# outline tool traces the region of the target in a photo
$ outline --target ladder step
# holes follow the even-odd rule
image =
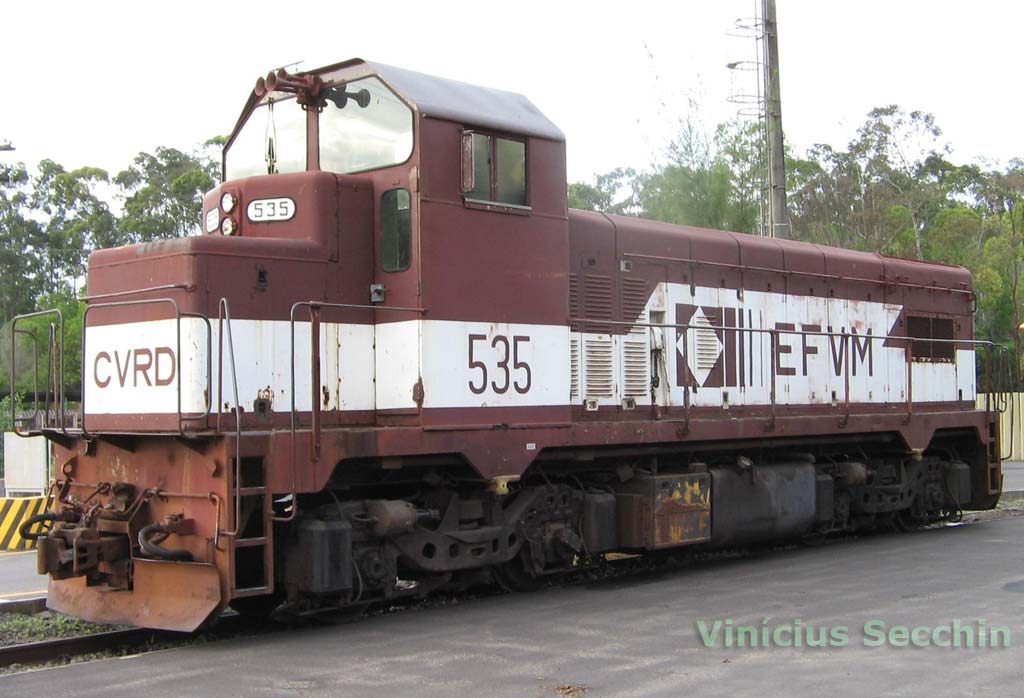
[[[242,496],[251,496],[255,495],[266,494],[268,488],[260,486],[262,487],[242,487],[239,493]]]
[[[235,539],[235,547],[254,547],[263,546],[268,543],[268,537],[256,537],[252,538]]]

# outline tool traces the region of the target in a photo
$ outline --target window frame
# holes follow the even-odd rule
[[[530,150],[529,137],[475,128],[467,126],[460,133],[460,153],[461,193],[465,207],[475,209],[527,215],[532,213],[529,167]],[[526,204],[516,204],[497,200],[497,145],[498,139],[523,144],[524,184],[523,191]],[[469,196],[465,188],[467,161],[464,140],[467,136],[471,139],[475,136],[483,136],[488,138],[489,178],[490,198],[482,199]],[[476,159],[478,155],[475,145],[472,149],[472,161],[468,163],[470,169],[475,170]]]
[[[950,317],[943,317],[924,315],[908,315],[906,321],[906,335],[911,341],[910,351],[912,362],[923,363],[956,363],[956,341],[957,319]],[[942,329],[948,330],[948,337],[944,333],[936,334],[936,323],[941,323]]]
[[[378,199],[379,221],[379,248],[377,260],[382,272],[390,274],[408,271],[412,266],[414,248],[413,243],[413,198],[410,189],[405,186],[395,186],[381,193]],[[392,269],[386,267],[384,261],[384,240],[385,230],[383,201],[385,197],[392,192],[405,191],[409,199],[408,214],[409,218],[407,234],[408,242],[408,259],[405,266]]]

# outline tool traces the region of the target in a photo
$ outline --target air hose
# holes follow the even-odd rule
[[[163,523],[152,523],[139,530],[138,541],[143,552],[148,556],[160,559],[175,561],[191,561],[193,557],[190,551],[182,549],[173,549],[165,548],[150,539],[157,536],[153,534],[161,536],[160,540],[165,539],[170,532]]]

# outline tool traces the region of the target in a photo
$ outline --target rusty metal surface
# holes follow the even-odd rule
[[[711,491],[709,474],[704,473],[670,474],[638,477],[617,488],[618,527],[619,543],[625,547],[653,550],[702,542],[710,538]]]
[[[222,596],[220,575],[214,565],[201,563],[171,562],[135,559],[134,590],[120,591],[97,586],[88,586],[82,577],[50,582],[47,603],[48,608],[96,622],[112,624],[123,624],[185,632],[195,631],[226,603]]]

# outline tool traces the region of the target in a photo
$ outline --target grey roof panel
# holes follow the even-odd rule
[[[354,59],[333,67],[320,74],[328,80],[337,67],[349,68],[363,63],[367,73],[377,74],[408,100],[416,105],[422,115],[460,122],[466,125],[532,136],[557,141],[564,141],[564,134],[527,98],[519,94],[428,75],[391,66]]]

